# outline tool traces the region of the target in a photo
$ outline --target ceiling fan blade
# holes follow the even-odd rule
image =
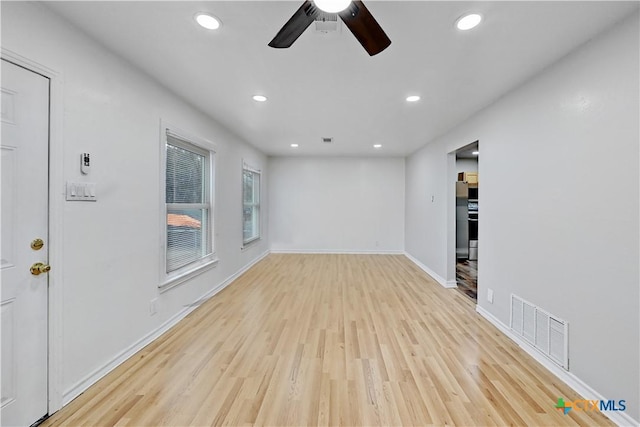
[[[274,38],[268,45],[275,48],[289,48],[295,41],[315,19],[319,12],[313,1],[307,0],[302,5],[280,30]]]
[[[371,56],[378,54],[388,47],[391,43],[389,38],[369,11],[361,1],[354,0],[348,8],[343,11],[338,13],[345,24],[350,30],[369,54]]]

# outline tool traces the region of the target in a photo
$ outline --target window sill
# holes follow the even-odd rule
[[[191,279],[196,276],[201,274],[217,266],[219,260],[216,258],[207,261],[204,263],[188,271],[184,272],[172,277],[167,278],[164,282],[159,285],[159,289],[160,293],[165,292]]]
[[[241,251],[245,251],[245,250],[249,249],[254,246],[262,240],[262,238],[261,237],[257,237],[253,239],[243,243],[243,246],[241,247]]]

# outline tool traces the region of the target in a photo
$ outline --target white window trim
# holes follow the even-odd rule
[[[215,239],[216,221],[215,207],[216,181],[215,177],[216,171],[216,145],[210,141],[193,135],[161,119],[160,134],[160,210],[159,226],[160,234],[160,257],[159,286],[160,292],[164,292],[176,286],[186,282],[192,278],[218,265],[217,248]],[[208,190],[210,203],[210,229],[209,241],[211,245],[211,253],[202,259],[167,274],[166,250],[167,228],[166,178],[166,156],[167,132],[173,137],[184,141],[209,154],[209,186]]]
[[[260,176],[258,192],[259,192],[258,215],[258,235],[246,241],[244,239],[244,235],[242,238],[242,251],[262,240],[262,174],[261,170],[243,161],[242,168],[242,173],[243,175],[245,170],[256,173]],[[241,212],[244,213],[244,181],[242,184],[241,207]],[[244,178],[242,175],[242,181]]]

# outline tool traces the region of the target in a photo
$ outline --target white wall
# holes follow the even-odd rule
[[[640,421],[639,323],[639,140],[640,108],[638,14],[600,37],[592,40],[526,84],[408,158],[406,176],[406,250],[437,273],[452,279],[447,263],[448,240],[453,219],[449,182],[455,168],[448,153],[478,139],[482,148],[480,172],[482,191],[479,230],[479,306],[505,324],[509,324],[509,297],[514,293],[570,322],[570,372],[608,399],[626,399],[628,415]],[[489,304],[486,299],[487,288],[495,290],[495,303]],[[436,203],[429,201],[430,194],[436,194]]]
[[[63,222],[54,226],[53,235],[62,234],[62,264],[52,266],[64,280],[54,286],[62,287],[63,299],[62,326],[62,386],[66,401],[87,384],[82,381],[106,366],[119,354],[255,259],[268,249],[268,238],[242,252],[241,195],[241,171],[243,158],[253,165],[266,169],[266,158],[215,121],[199,112],[134,68],[80,33],[41,5],[21,2],[2,3],[2,47],[59,72],[63,83],[63,138],[64,180],[91,180],[97,183],[98,201],[94,203],[64,203]],[[217,267],[179,286],[160,294],[160,199],[160,119],[167,120],[197,136],[214,142],[217,146],[216,240],[219,263]],[[78,158],[80,152],[91,152],[93,164],[91,175],[85,179],[79,173]],[[149,306],[152,298],[159,298],[159,312],[151,317]],[[52,182],[52,188],[62,188],[62,182]],[[60,193],[52,195],[54,200],[64,196]],[[265,198],[262,212],[267,212]]]
[[[272,157],[269,161],[270,185],[269,189],[271,246],[273,251],[383,252],[402,252],[404,245],[404,158],[334,158]]]
[[[456,173],[463,172],[478,172],[478,159],[468,159],[464,158],[462,159],[456,159]]]

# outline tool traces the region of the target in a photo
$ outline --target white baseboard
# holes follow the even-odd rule
[[[404,251],[404,255],[414,263],[418,267],[425,272],[445,288],[456,288],[457,284],[455,280],[448,281],[436,273],[424,264],[418,260],[408,253]]]
[[[400,255],[405,253],[401,250],[345,250],[323,249],[271,249],[270,253],[277,254],[358,254],[381,255]]]
[[[608,400],[583,381],[570,372],[565,370],[551,361],[527,342],[512,332],[510,328],[499,320],[489,312],[480,306],[476,304],[476,311],[484,318],[497,328],[520,347],[559,379],[581,396],[589,400]],[[604,411],[602,413],[619,426],[639,426],[640,422],[634,419],[624,412]]]
[[[162,335],[178,323],[207,300],[225,288],[240,276],[268,255],[271,252],[267,250],[235,273],[197,299],[194,303],[188,305],[158,327],[119,353],[108,362],[102,366],[94,370],[63,393],[62,406],[66,405],[129,358]]]

